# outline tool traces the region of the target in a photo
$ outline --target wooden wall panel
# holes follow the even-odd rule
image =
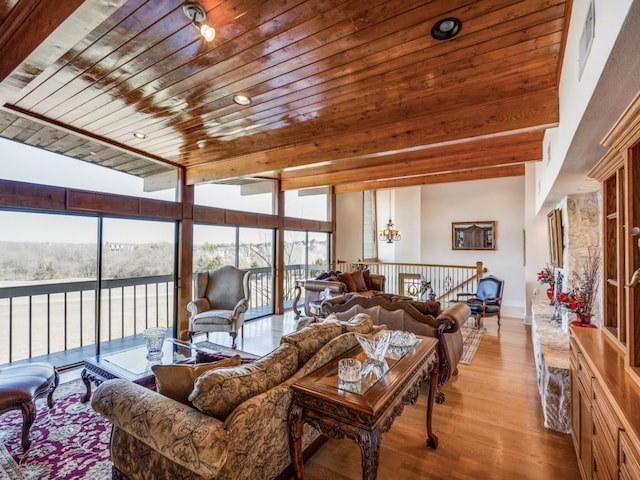
[[[163,201],[150,199],[139,199],[139,214],[143,216],[150,216],[158,218],[164,218],[174,220],[178,220],[182,218],[182,208],[180,203]]]
[[[225,214],[224,210],[215,208],[198,205],[193,205],[193,219],[194,223],[203,223],[220,224],[224,224],[225,218]]]
[[[137,198],[104,193],[73,190],[68,190],[67,199],[67,210],[83,211],[128,216],[139,216],[139,202]]]
[[[31,209],[64,210],[66,206],[66,190],[60,187],[46,186],[0,179],[0,205],[14,208],[14,207]]]

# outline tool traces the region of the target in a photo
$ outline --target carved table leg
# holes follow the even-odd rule
[[[302,416],[303,408],[297,405],[292,404],[289,410],[288,422],[290,455],[291,455],[294,472],[294,478],[297,480],[303,480],[303,464],[302,445],[303,425]]]
[[[438,445],[438,437],[432,432],[432,417],[434,401],[436,395],[438,376],[438,371],[437,366],[433,366],[430,372],[428,382],[429,384],[427,402],[426,421],[427,437],[426,446],[436,449]]]
[[[373,431],[359,430],[355,438],[356,443],[358,444],[361,450],[362,458],[362,480],[376,480],[377,476],[379,461],[379,452],[382,434],[379,429],[374,429]]]
[[[86,389],[86,391],[85,395],[81,398],[81,402],[84,403],[88,402],[91,397],[91,377],[86,368],[84,368],[81,373],[81,377]]]

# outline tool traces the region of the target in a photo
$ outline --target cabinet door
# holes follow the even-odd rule
[[[640,452],[635,448],[633,446],[626,432],[620,432],[620,440],[619,445],[620,449],[619,456],[619,478],[622,480],[635,480],[640,479]]]
[[[579,466],[584,480],[592,480],[593,465],[592,462],[592,427],[593,429],[590,397],[586,392],[580,382],[578,382],[578,388],[579,396],[578,400],[579,416],[579,425],[580,433],[578,441],[579,445],[577,452],[579,453],[578,458]]]

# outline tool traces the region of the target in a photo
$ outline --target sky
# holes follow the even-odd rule
[[[157,192],[144,192],[142,178],[126,174],[5,139],[0,138],[0,178],[11,180],[157,199],[171,201],[175,199],[174,189]],[[24,241],[31,238],[39,242],[45,241],[69,243],[95,243],[97,236],[97,223],[95,217],[71,216],[0,211],[0,241]],[[146,243],[151,238],[161,241],[173,241],[173,223],[117,219],[106,219],[103,232],[105,241],[119,243]],[[271,213],[271,194],[240,196],[236,186],[207,186],[197,188],[196,201],[204,205],[263,213]],[[322,204],[321,197],[287,195],[287,215],[296,217],[326,219],[326,209]],[[218,242],[234,241],[233,229],[203,229],[195,238]],[[264,234],[251,235],[248,228],[246,240],[254,241],[258,238],[262,238]],[[215,232],[215,238],[208,238],[207,231]]]

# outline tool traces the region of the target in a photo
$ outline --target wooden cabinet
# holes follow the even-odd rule
[[[570,329],[572,404],[572,436],[581,473],[583,480],[593,480],[640,479],[640,388],[625,371],[624,359],[617,347],[598,330],[575,327]]]
[[[602,275],[602,330],[622,352],[627,372],[634,381],[640,385],[640,284],[629,285],[636,271],[640,275],[640,236],[634,228],[640,226],[640,94],[628,108],[603,141],[603,146],[610,148],[606,154],[588,175],[602,183],[602,236],[603,240]]]
[[[599,383],[594,380],[592,402],[592,440],[593,462],[592,467],[593,479],[610,479],[614,480],[618,478],[618,433],[622,428],[621,424],[614,412],[613,408],[608,401]]]
[[[588,480],[592,479],[593,462],[592,443],[592,434],[593,430],[591,392],[592,381],[593,377],[590,369],[575,340],[571,337],[570,342],[571,355],[570,360],[571,369],[572,407],[572,438],[578,461],[579,468],[583,479]]]

